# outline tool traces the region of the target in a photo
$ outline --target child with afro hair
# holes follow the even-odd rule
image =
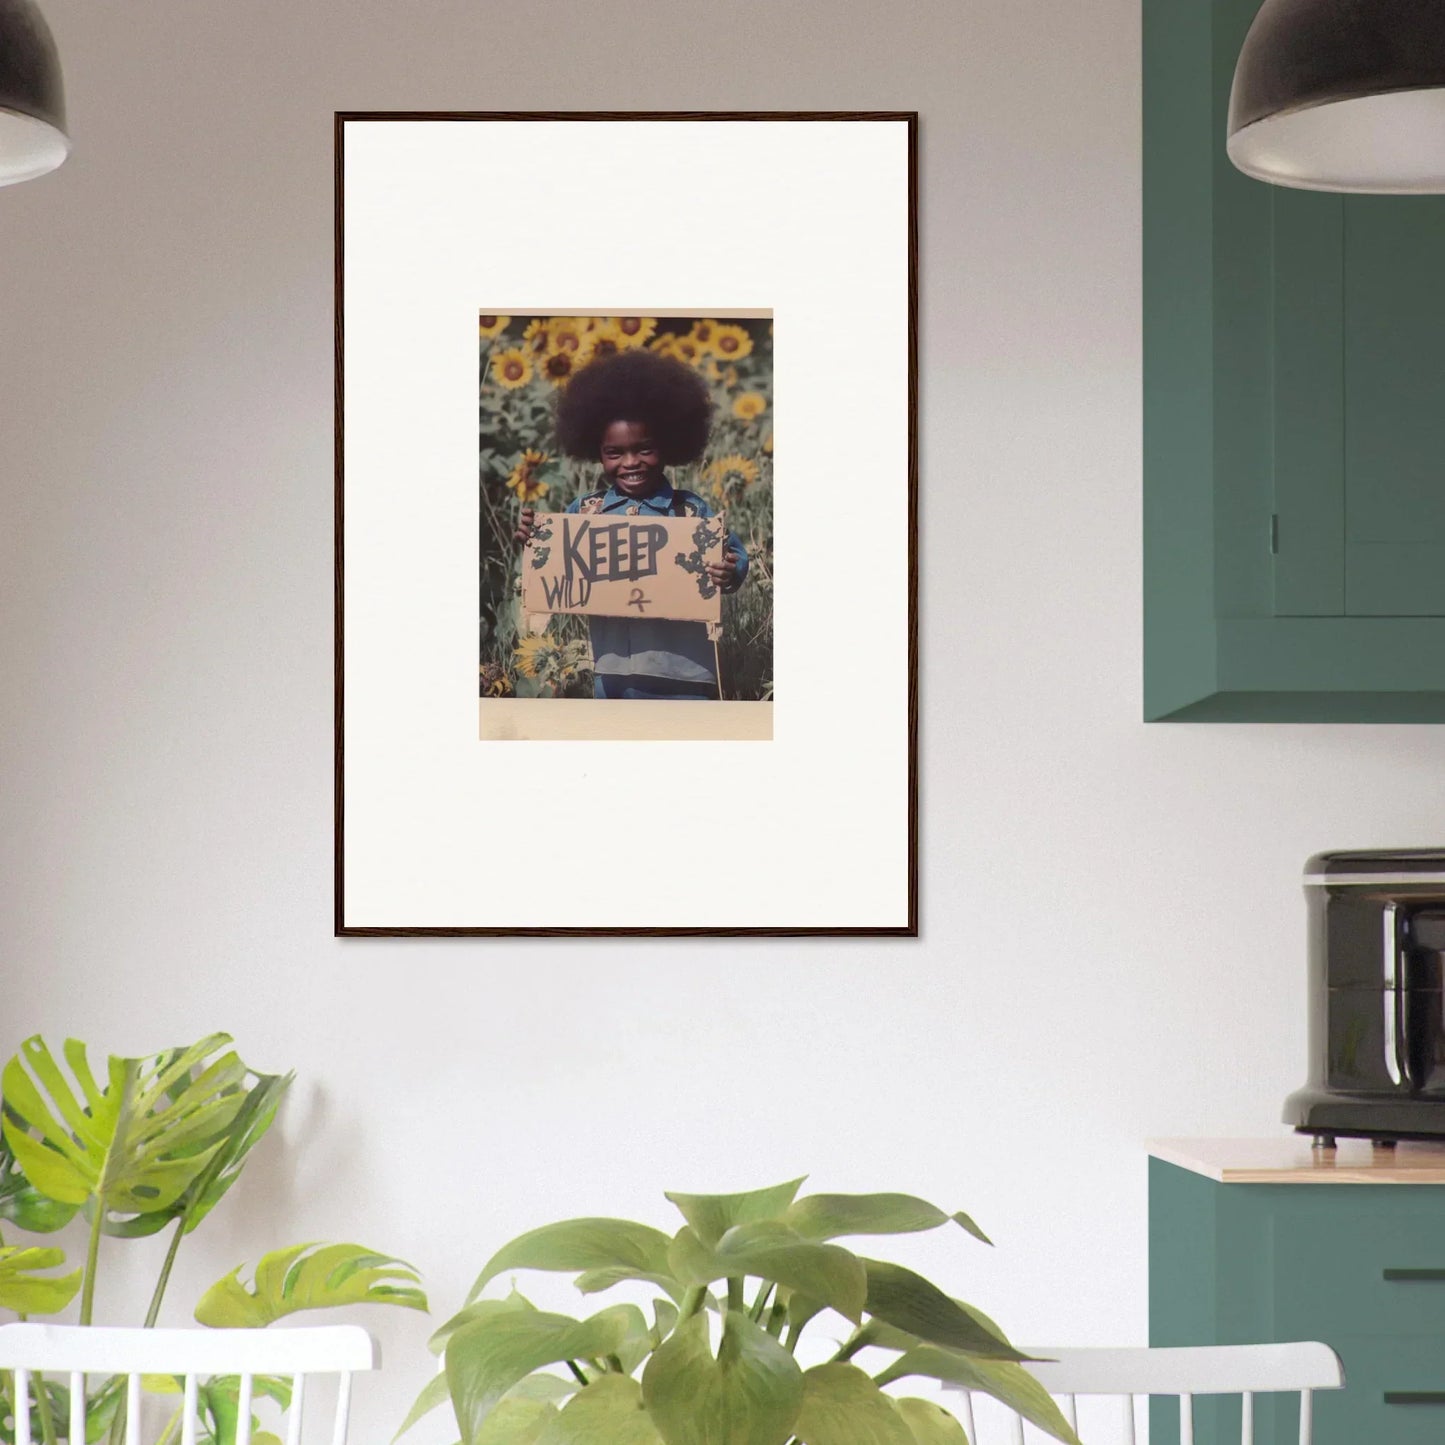
[[[710,432],[712,404],[705,382],[685,363],[646,351],[627,351],[590,363],[578,371],[559,398],[556,421],[560,447],[571,456],[601,464],[595,489],[567,506],[568,513],[711,517],[713,509],[696,493],[672,486],[664,469],[699,459]],[[703,622],[595,616],[589,618],[594,664],[594,694],[596,698],[716,700],[720,697],[716,649]],[[747,577],[748,557],[737,535],[729,534],[722,563],[709,565],[709,576],[724,593],[736,591]],[[515,538],[524,545],[532,533],[534,509],[522,510]]]

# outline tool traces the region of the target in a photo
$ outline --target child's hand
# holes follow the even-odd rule
[[[514,540],[519,545],[525,545],[530,540],[533,528],[535,515],[535,509],[529,506],[521,510],[518,523],[514,533]]]
[[[707,572],[712,581],[724,592],[732,591],[739,585],[738,576],[739,555],[729,547],[723,554],[724,560],[721,564],[707,563]]]

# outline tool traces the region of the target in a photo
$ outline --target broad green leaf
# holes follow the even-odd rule
[[[118,1237],[140,1237],[152,1235],[179,1218],[184,1234],[194,1231],[240,1176],[250,1152],[270,1128],[283,1097],[295,1075],[250,1075],[255,1078],[253,1084],[241,1083],[245,1098],[227,1128],[218,1150],[178,1199],[166,1208],[120,1220],[108,1220],[104,1226],[107,1234]]]
[[[469,1321],[456,1330],[446,1345],[446,1378],[464,1445],[472,1445],[488,1416],[507,1392],[532,1372],[554,1363],[615,1353],[637,1325],[642,1313],[633,1305],[612,1306],[583,1321],[538,1310],[515,1309],[492,1312]]]
[[[676,1302],[680,1303],[685,1292],[684,1287],[670,1274],[653,1273],[622,1267],[608,1267],[585,1271],[577,1276],[573,1283],[580,1293],[588,1295],[604,1291],[624,1282],[640,1282],[650,1284],[660,1289]]]
[[[462,1445],[532,1445],[539,1440],[547,1427],[558,1415],[557,1407],[550,1402],[522,1397],[510,1397],[500,1401],[472,1439]]]
[[[906,1353],[876,1377],[877,1383],[885,1385],[910,1376],[923,1376],[989,1394],[1041,1429],[1068,1445],[1081,1445],[1076,1435],[1042,1385],[1020,1365],[1007,1361],[971,1358],[946,1350],[925,1345]]]
[[[491,1280],[507,1270],[522,1268],[556,1271],[586,1271],[612,1268],[655,1274],[667,1273],[668,1236],[649,1226],[624,1220],[605,1218],[581,1218],[552,1224],[523,1234],[502,1247],[490,1258],[467,1296],[468,1303],[476,1298]]]
[[[805,1372],[803,1403],[792,1431],[804,1445],[914,1445],[911,1433],[892,1402],[864,1371],[848,1363],[828,1363]]]
[[[969,1445],[967,1435],[959,1421],[948,1411],[932,1401],[915,1397],[904,1397],[893,1402],[900,1416],[908,1427],[915,1445]]]
[[[78,1206],[53,1200],[36,1189],[25,1177],[16,1164],[8,1142],[0,1133],[0,1220],[8,1221],[30,1233],[53,1233],[68,1224],[78,1211]]]
[[[428,1381],[416,1398],[401,1425],[391,1439],[396,1440],[410,1429],[420,1420],[449,1399],[448,1383],[445,1374],[439,1372]]]
[[[877,1319],[870,1319],[850,1340],[857,1348],[874,1347],[901,1352],[924,1343],[917,1336]],[[1002,1344],[1009,1345],[1008,1337],[991,1318],[975,1307],[963,1301],[955,1300],[955,1304]]]
[[[643,1403],[642,1390],[638,1382],[624,1375],[606,1374],[576,1393],[572,1399],[549,1423],[538,1439],[537,1445],[662,1445],[661,1439]]]
[[[428,1348],[435,1354],[441,1353],[450,1337],[464,1325],[478,1319],[517,1310],[535,1311],[536,1307],[514,1289],[504,1300],[480,1300],[465,1306],[435,1331],[428,1341]]]
[[[797,1418],[803,1399],[803,1376],[793,1356],[761,1328],[735,1310],[726,1313],[718,1356],[711,1353],[706,1315],[700,1313],[683,1322],[650,1358],[642,1379],[644,1399],[651,1418],[666,1445],[784,1445]]]
[[[1018,1361],[1028,1358],[999,1337],[930,1282],[902,1266],[870,1259],[865,1261],[868,1281],[867,1310],[871,1316],[928,1342],[987,1359]]]
[[[104,1087],[94,1078],[84,1044],[69,1039],[63,1049],[68,1075],[38,1035],[25,1041],[3,1070],[4,1134],[21,1169],[36,1190],[63,1204],[92,1204],[106,1220],[111,1214],[133,1215],[165,1210],[175,1203],[210,1162],[243,1102],[246,1070],[224,1034],[215,1034],[190,1047],[145,1059],[109,1058]]]
[[[665,1196],[678,1208],[703,1244],[716,1245],[727,1231],[736,1226],[781,1218],[793,1201],[806,1176],[766,1189],[728,1195],[697,1195],[669,1192]]]
[[[860,1319],[867,1295],[867,1275],[862,1261],[841,1246],[807,1241],[779,1222],[767,1221],[730,1228],[710,1249],[691,1227],[684,1227],[674,1239],[668,1258],[673,1273],[683,1284],[702,1286],[719,1279],[750,1275],[771,1281],[826,1304],[856,1323]]]
[[[262,1327],[298,1311],[361,1303],[388,1304],[426,1311],[427,1304],[415,1271],[407,1263],[353,1244],[320,1245],[305,1243],[268,1253],[255,1265],[253,1285],[249,1290],[240,1280],[242,1265],[209,1287],[194,1311],[197,1322],[214,1327]]]
[[[508,1391],[504,1399],[523,1398],[557,1403],[568,1399],[583,1387],[573,1379],[565,1379],[541,1370],[525,1377]]]
[[[801,1333],[808,1323],[826,1308],[822,1302],[802,1294],[792,1292],[786,1300],[786,1314],[787,1324],[794,1337]]]
[[[986,1238],[969,1217],[960,1212],[951,1215],[924,1200],[904,1194],[878,1193],[857,1195],[831,1194],[806,1196],[795,1201],[783,1216],[784,1222],[805,1238],[822,1240],[851,1235],[890,1235],[926,1231],[953,1221],[987,1243]]]
[[[23,1247],[0,1247],[0,1307],[25,1315],[47,1315],[57,1313],[68,1306],[80,1287],[83,1273],[80,1269],[63,1276],[45,1275],[40,1272],[57,1268],[65,1262],[65,1252],[58,1248]]]
[[[657,1300],[653,1302],[654,1316],[654,1325],[651,1333],[654,1348],[671,1333],[679,1318],[679,1309],[668,1301]]]

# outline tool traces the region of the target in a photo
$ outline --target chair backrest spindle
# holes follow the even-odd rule
[[[70,1392],[69,1421],[69,1441],[85,1442],[85,1373],[72,1371],[69,1378]]]
[[[1181,1394],[1179,1398],[1180,1435],[1180,1445],[1194,1445],[1193,1414],[1193,1396],[1189,1394]]]
[[[253,1376],[248,1372],[243,1372],[240,1378],[239,1387],[236,1445],[250,1445],[251,1431],[251,1416],[253,1401]]]
[[[199,1382],[196,1374],[189,1372],[185,1375],[184,1384],[182,1430],[182,1445],[196,1445],[199,1407]]]
[[[1300,1426],[1299,1435],[1300,1445],[1311,1445],[1312,1439],[1312,1390],[1306,1389],[1301,1391],[1300,1400]]]
[[[29,1390],[29,1372],[23,1369],[17,1368],[14,1375],[15,1393],[15,1438],[18,1445],[31,1445],[31,1432]]]
[[[349,1420],[351,1389],[351,1372],[344,1372],[340,1375],[333,1439],[333,1445],[345,1445]]]
[[[141,1379],[139,1373],[130,1373],[127,1377],[126,1402],[126,1422],[125,1433],[126,1445],[141,1445]]]
[[[305,1392],[306,1376],[299,1373],[293,1376],[291,1404],[288,1425],[287,1445],[300,1445],[302,1436]]]
[[[1243,1391],[1241,1397],[1241,1445],[1253,1445],[1254,1439],[1254,1426],[1253,1411],[1254,1391]]]

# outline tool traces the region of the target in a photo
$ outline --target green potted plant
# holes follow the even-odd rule
[[[464,1445],[950,1445],[965,1445],[965,1432],[953,1416],[931,1401],[892,1392],[911,1377],[956,1384],[994,1396],[1066,1445],[1079,1445],[1072,1429],[995,1322],[907,1268],[851,1251],[834,1241],[845,1237],[904,1234],[953,1225],[988,1243],[970,1218],[903,1194],[799,1195],[802,1180],[730,1196],[668,1193],[684,1222],[673,1235],[645,1224],[610,1218],[571,1219],[525,1233],[496,1251],[479,1275],[463,1308],[432,1337],[445,1368],[424,1388],[398,1434],[449,1401]],[[639,1285],[655,1292],[648,1309],[622,1302],[580,1318],[540,1310],[515,1290],[501,1299],[483,1294],[498,1277],[527,1269],[570,1272],[583,1296]],[[800,1340],[841,1318],[849,1332],[830,1358],[809,1368],[799,1359]]]
[[[48,1236],[80,1217],[86,1226],[85,1263],[67,1273],[64,1250],[40,1244],[13,1244],[0,1232],[0,1307],[21,1319],[60,1316],[78,1299],[77,1323],[93,1323],[104,1240],[145,1237],[172,1230],[141,1325],[151,1328],[159,1317],[179,1248],[229,1192],[272,1123],[293,1075],[258,1074],[243,1063],[226,1034],[213,1034],[192,1045],[144,1058],[110,1057],[98,1078],[83,1042],[67,1040],[58,1059],[41,1037],[28,1038],[0,1074],[4,1119],[0,1131],[0,1228]],[[417,1276],[405,1262],[357,1245],[304,1243],[272,1251],[257,1261],[248,1284],[239,1266],[207,1289],[193,1312],[198,1323],[214,1327],[259,1327],[301,1310],[364,1303],[427,1309]],[[200,1407],[213,1445],[228,1445],[236,1433],[236,1386],[222,1379],[204,1389]],[[49,1380],[36,1393],[34,1435],[49,1445],[67,1437],[69,1414],[66,1386]],[[87,1439],[92,1442],[118,1425],[122,1390],[116,1381],[95,1391],[87,1401]],[[257,1396],[288,1402],[289,1385],[270,1379],[256,1381]],[[7,1409],[14,1397],[8,1380],[0,1380]]]

